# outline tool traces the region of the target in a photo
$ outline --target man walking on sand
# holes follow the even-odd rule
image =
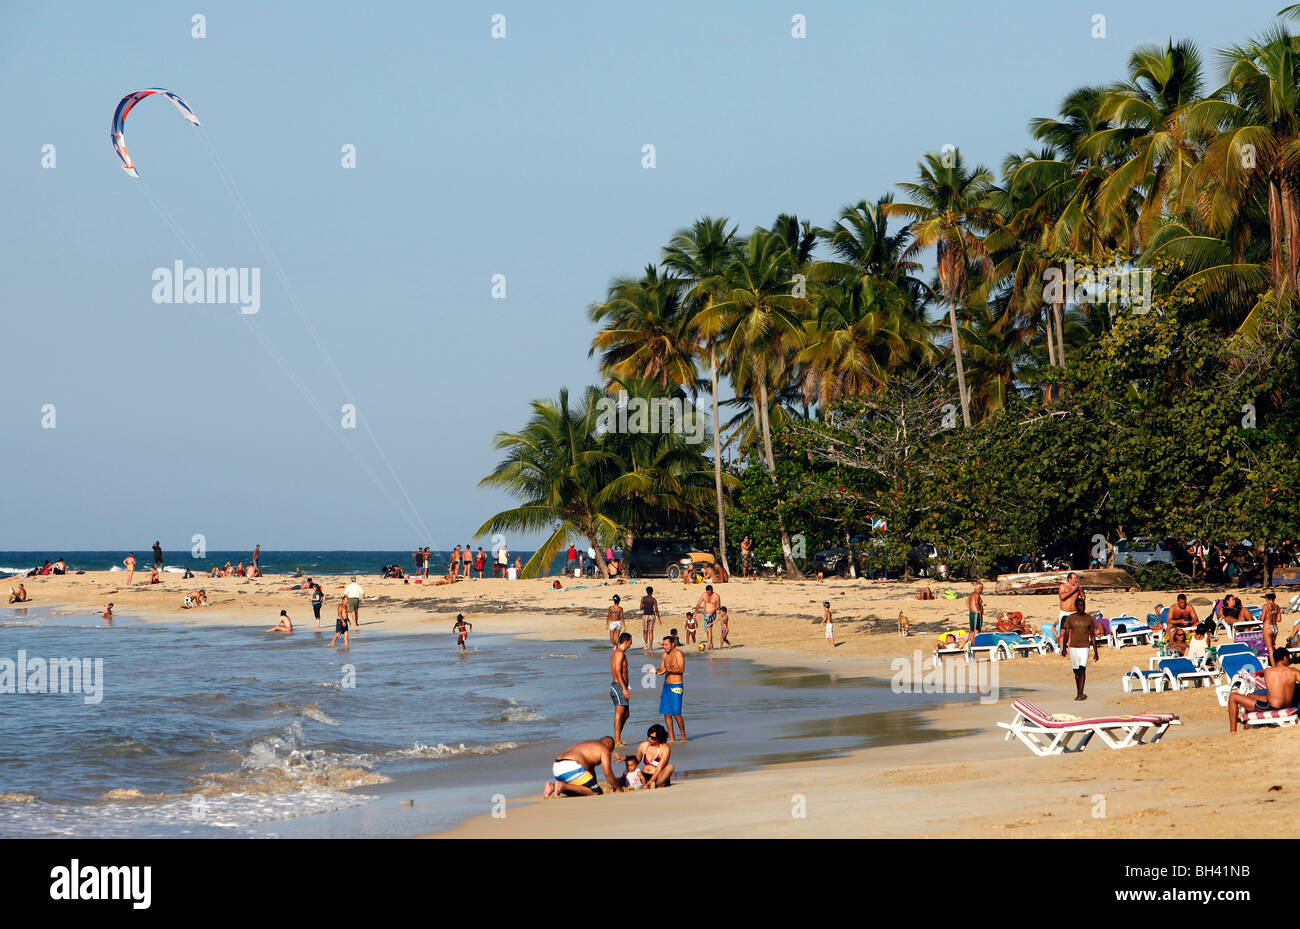
[[[709,584],[695,606],[697,617],[702,611],[704,618],[708,643],[708,647],[711,651],[713,647],[713,637],[712,626],[716,619],[716,615],[721,603],[719,595],[714,592],[713,584]]]
[[[968,608],[969,630],[972,635],[981,631],[984,612],[984,606],[982,598],[983,585],[977,581],[972,592],[965,601]]]
[[[665,726],[668,730],[669,742],[676,741],[673,737],[673,720],[681,733],[681,741],[687,741],[682,713],[684,690],[684,654],[676,648],[676,642],[670,635],[662,638],[663,655],[660,666],[656,671],[657,675],[665,675],[659,705],[659,712],[664,715]]]
[[[1074,610],[1074,605],[1076,600],[1086,601],[1086,594],[1075,572],[1070,572],[1067,576],[1066,581],[1058,586],[1059,611],[1058,620],[1062,620]],[[1084,606],[1079,606],[1079,612],[1085,612]]]
[[[1065,615],[1060,621],[1060,630],[1061,642],[1074,674],[1076,685],[1076,701],[1086,700],[1085,687],[1089,647],[1091,647],[1094,661],[1099,661],[1098,642],[1096,636],[1096,623],[1093,617],[1085,611],[1085,600],[1079,596],[1074,603],[1074,612]]]
[[[640,601],[643,623],[643,645],[646,650],[650,649],[656,623],[661,618],[656,600],[653,595],[653,587],[646,586],[646,595]]]
[[[345,587],[344,596],[346,598],[352,631],[359,632],[359,608],[364,596],[363,588],[357,581],[357,577],[353,576],[350,583]]]
[[[622,730],[630,714],[629,672],[626,652],[631,646],[633,639],[632,634],[624,632],[619,635],[617,643],[611,654],[610,662],[612,682],[608,691],[615,708],[614,737],[616,747],[625,745],[622,739]]]

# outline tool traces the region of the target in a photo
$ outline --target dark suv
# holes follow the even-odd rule
[[[679,539],[634,539],[632,546],[627,551],[624,558],[624,568],[629,578],[665,576],[671,579],[676,579],[682,576],[682,559],[689,557],[690,553],[701,550],[692,543]]]
[[[855,561],[851,556],[850,549],[845,547],[835,547],[816,552],[813,557],[814,570],[825,576],[838,575],[842,577],[860,576],[863,572],[862,563],[865,547],[870,545],[870,537],[866,535],[858,535],[851,538],[850,543],[856,556],[856,573],[853,569]]]

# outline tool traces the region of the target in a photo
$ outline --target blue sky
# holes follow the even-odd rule
[[[0,549],[187,547],[196,532],[213,548],[393,548],[456,545],[510,499],[475,486],[497,460],[492,434],[523,425],[529,400],[597,381],[585,309],[616,275],[638,273],[675,231],[702,215],[727,215],[745,231],[786,211],[828,225],[845,204],[875,197],[912,176],[921,154],[954,143],[968,161],[992,165],[1029,144],[1025,126],[1075,87],[1118,79],[1135,44],[1191,37],[1212,65],[1213,49],[1260,31],[1284,3],[914,2],[524,3],[325,3],[7,3],[0,7],[0,87],[7,106],[0,282],[6,307],[0,436],[5,492]],[[151,205],[150,194],[210,265],[262,268],[262,311],[246,318],[234,306],[154,304],[153,269],[199,262]],[[109,121],[122,94],[159,85],[183,94],[204,125],[195,130],[161,97],[146,98],[129,116],[125,137],[142,179],[123,173],[108,140]],[[223,166],[270,251],[261,248],[220,172]],[[362,427],[340,430],[341,406],[354,403]],[[791,38],[793,14],[806,16],[807,39]],[[506,275],[506,299],[492,298],[492,275]],[[490,37],[494,13],[506,16],[506,38]],[[206,16],[206,38],[191,37],[193,13]],[[356,168],[341,168],[342,146],[356,146]],[[656,146],[657,167],[641,167],[645,143]],[[298,313],[302,307],[326,351],[319,351]],[[1095,13],[1106,16],[1104,40],[1092,37]],[[55,429],[41,428],[44,405],[54,405]],[[56,167],[42,168],[44,145],[55,145]]]

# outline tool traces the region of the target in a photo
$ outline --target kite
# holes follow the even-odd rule
[[[124,133],[124,122],[127,115],[139,101],[152,94],[161,94],[170,99],[185,118],[195,126],[202,126],[185,100],[175,93],[162,88],[151,88],[128,94],[121,99],[114,114],[110,136],[113,147],[127,173],[135,178],[139,176],[125,146]]]

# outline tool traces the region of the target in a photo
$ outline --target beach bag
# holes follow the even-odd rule
[[[560,589],[563,587],[558,579],[553,582],[553,589]],[[513,579],[513,567],[511,570],[512,574],[511,575],[511,579]]]

